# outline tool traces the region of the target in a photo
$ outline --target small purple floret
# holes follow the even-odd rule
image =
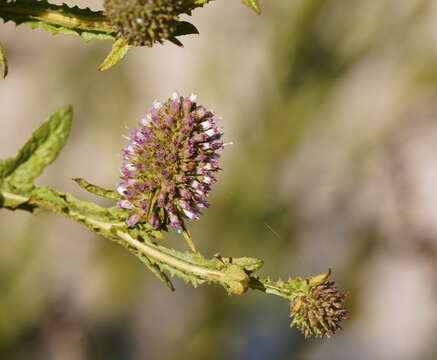
[[[133,226],[139,222],[140,220],[140,216],[136,214],[131,216],[126,220],[126,222],[128,225],[129,226]]]
[[[116,203],[118,207],[127,209],[132,213],[126,221],[129,226],[133,226],[139,222],[146,221],[155,229],[170,225],[177,228],[183,228],[183,219],[197,220],[201,214],[200,210],[209,206],[206,200],[212,185],[216,182],[216,174],[220,169],[218,165],[219,155],[217,151],[230,144],[221,142],[222,129],[216,126],[219,119],[215,118],[213,112],[196,104],[197,96],[182,97],[175,93],[164,103],[155,101],[148,113],[141,119],[138,127],[130,129],[130,136],[126,137],[128,144],[121,151],[122,162],[120,170],[121,180],[115,189],[123,198]]]

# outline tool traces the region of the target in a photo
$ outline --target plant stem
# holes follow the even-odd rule
[[[66,211],[58,205],[46,200],[31,196],[28,197],[4,191],[0,193],[4,199],[22,204],[27,203],[37,206],[42,209],[60,214],[79,222],[85,225],[92,230],[111,240],[113,240],[128,248],[132,248],[158,263],[163,263],[184,273],[196,276],[210,282],[216,282],[226,286],[232,293],[236,294],[243,293],[246,289],[249,278],[242,268],[232,264],[226,264],[223,271],[212,269],[186,261],[164,252],[157,247],[149,245],[147,243],[134,238],[129,232],[122,230],[127,226],[123,223],[118,222],[114,223],[101,221],[92,216],[85,215],[79,211]]]
[[[137,238],[132,235],[124,222],[116,221],[104,221],[100,214],[106,210],[94,204],[91,213],[87,208],[88,203],[75,199],[70,195],[69,201],[78,204],[75,208],[68,208],[68,202],[64,203],[50,200],[58,198],[63,199],[65,195],[46,189],[46,196],[38,197],[38,188],[35,188],[31,195],[25,196],[1,190],[0,194],[3,198],[7,208],[17,208],[25,204],[33,206],[65,216],[86,226],[91,230],[125,247],[136,254],[140,254],[151,260],[153,263],[164,264],[170,268],[208,282],[214,282],[223,285],[231,294],[242,294],[249,288],[282,297],[288,300],[293,296],[292,291],[271,281],[260,279],[252,275],[250,271],[246,271],[234,261],[222,258],[220,266],[212,266],[196,264],[194,259],[189,261],[175,253],[170,253],[169,249],[158,245],[148,239]]]

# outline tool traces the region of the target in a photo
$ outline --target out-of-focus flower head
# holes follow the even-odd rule
[[[174,35],[177,27],[179,14],[184,10],[184,0],[104,0],[104,13],[109,19],[114,28],[118,38],[124,38],[130,45],[137,46],[147,46],[151,47],[154,43],[161,43]]]

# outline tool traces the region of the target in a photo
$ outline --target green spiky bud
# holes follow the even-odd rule
[[[183,12],[184,0],[104,0],[104,13],[110,20],[118,37],[126,40],[129,45],[138,46],[147,46],[151,47],[154,43],[160,43],[174,36],[178,23],[179,14]]]
[[[337,331],[341,329],[340,323],[347,318],[347,312],[345,308],[345,295],[336,287],[334,282],[327,281],[320,284],[309,285],[305,290],[303,294],[296,296],[291,303],[290,311],[290,315],[293,319],[290,326],[295,326],[304,334],[305,338],[314,337],[329,337]]]

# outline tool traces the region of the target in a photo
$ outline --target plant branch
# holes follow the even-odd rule
[[[197,252],[183,252],[160,245],[158,241],[163,239],[162,231],[166,230],[165,226],[155,230],[145,221],[138,222],[133,226],[128,226],[129,211],[118,207],[105,208],[93,203],[80,200],[68,193],[59,192],[46,187],[38,187],[33,184],[35,179],[49,164],[55,160],[65,143],[71,127],[72,115],[72,108],[67,106],[60,109],[45,120],[18,152],[16,156],[8,159],[0,160],[0,208],[12,210],[24,210],[36,214],[42,211],[48,211],[67,217],[85,226],[92,231],[123,246],[136,256],[162,281],[172,290],[175,290],[168,276],[177,277],[194,286],[215,283],[224,287],[230,295],[240,295],[246,292],[249,288],[285,298],[291,303],[292,324],[301,329],[306,336],[329,336],[341,327],[339,323],[347,317],[344,307],[344,295],[330,282],[326,282],[331,272],[307,278],[295,278],[273,281],[268,278],[260,278],[255,273],[265,264],[262,260],[246,257],[238,258],[215,256],[209,260]],[[116,200],[117,196],[114,192],[89,183],[82,179],[74,179],[78,185],[94,194]]]
[[[149,238],[159,238],[162,233],[148,229],[148,236],[136,237],[123,221],[119,221],[115,218],[111,221],[101,219],[101,215],[120,210],[113,208],[106,209],[94,204],[81,201],[68,194],[58,193],[50,189],[35,187],[28,196],[5,191],[0,192],[3,202],[3,207],[11,209],[26,209],[32,208],[34,213],[36,209],[49,211],[63,215],[75,221],[82,223],[93,231],[109,239],[118,243],[138,255],[138,253],[146,257],[154,263],[163,265],[185,275],[193,277],[202,282],[217,283],[225,287],[230,294],[242,294],[249,288],[282,297],[289,300],[296,296],[299,292],[267,279],[261,279],[251,274],[263,266],[263,261],[256,259],[244,258],[236,259],[219,257],[209,260],[204,259],[202,255],[196,253],[182,254],[172,249],[168,249],[153,242]],[[327,276],[324,275],[323,282]]]

